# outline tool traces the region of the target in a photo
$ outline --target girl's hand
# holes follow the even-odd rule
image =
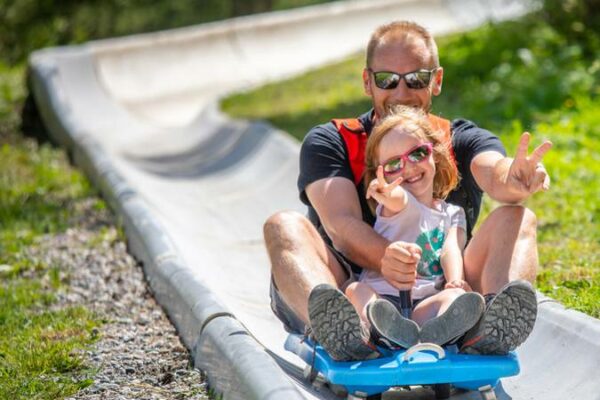
[[[446,289],[453,288],[462,289],[466,291],[466,292],[470,292],[473,290],[472,289],[469,284],[465,281],[461,279],[457,279],[446,283],[444,287]]]
[[[404,179],[400,176],[390,183],[387,183],[384,177],[383,170],[383,166],[378,166],[376,173],[377,178],[372,180],[368,186],[366,193],[366,199],[373,198],[380,204],[392,212],[399,212],[405,207],[406,201],[404,189],[399,186]]]

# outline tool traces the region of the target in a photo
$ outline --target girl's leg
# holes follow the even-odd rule
[[[370,328],[370,324],[367,317],[366,310],[368,304],[377,298],[377,294],[368,284],[360,282],[353,282],[346,288],[345,293],[348,298],[355,308],[359,315],[361,320],[367,328]]]
[[[427,321],[439,316],[443,314],[455,300],[465,292],[463,289],[454,288],[452,289],[446,289],[421,301],[414,309],[411,318],[421,326]]]
[[[421,342],[428,342],[443,345],[451,342],[462,336],[478,322],[485,308],[485,303],[483,298],[479,293],[473,292],[466,293],[461,289],[446,289],[417,305],[413,314],[421,325],[420,338]]]

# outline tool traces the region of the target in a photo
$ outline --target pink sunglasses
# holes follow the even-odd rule
[[[394,157],[384,162],[383,167],[384,176],[395,174],[404,168],[407,162],[414,164],[421,162],[429,157],[432,153],[433,146],[432,143],[423,143],[414,147],[403,154]]]

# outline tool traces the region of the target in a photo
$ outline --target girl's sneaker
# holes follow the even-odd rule
[[[419,339],[419,326],[413,321],[402,316],[400,312],[393,303],[385,299],[377,299],[367,305],[367,315],[373,331],[376,332],[376,335],[388,340],[394,346],[398,347],[409,348],[418,343]]]
[[[374,345],[369,342],[369,336],[367,331],[361,323],[360,317],[347,297],[339,289],[327,284],[320,284],[311,291],[308,301],[308,308],[311,332],[314,338],[334,360],[340,361],[363,360],[377,358],[380,354]]]
[[[451,342],[462,336],[474,326],[480,319],[485,308],[484,298],[479,293],[473,292],[468,292],[457,297],[444,313],[425,322],[421,328],[420,337],[420,341],[426,343],[433,343],[439,345],[443,345]]]

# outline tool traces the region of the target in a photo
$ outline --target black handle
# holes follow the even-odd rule
[[[411,290],[400,290],[399,292],[400,304],[400,311],[402,316],[408,319],[412,318],[411,317],[412,311],[412,307]]]

